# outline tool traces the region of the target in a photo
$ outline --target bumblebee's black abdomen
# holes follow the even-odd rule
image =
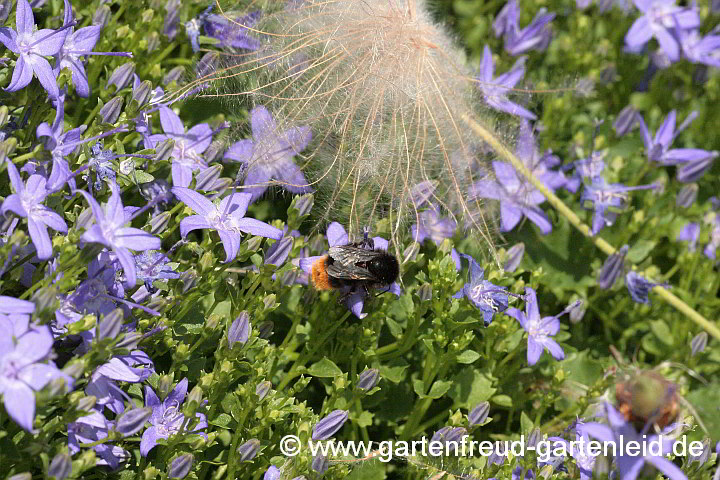
[[[399,274],[399,265],[397,259],[393,256],[389,254],[383,254],[367,262],[367,268],[371,273],[377,277],[379,283],[387,285],[391,284],[396,280]]]

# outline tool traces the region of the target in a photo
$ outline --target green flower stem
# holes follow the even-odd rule
[[[277,391],[282,391],[289,383],[293,379],[298,376],[297,371],[300,367],[305,365],[305,364],[324,344],[335,331],[344,323],[351,313],[350,311],[347,311],[339,321],[334,323],[333,327],[329,329],[314,348],[301,354],[293,364],[288,372],[277,386]]]
[[[467,115],[461,117],[477,135],[490,145],[493,150],[501,157],[507,161],[537,189],[544,195],[548,202],[562,215],[567,218],[574,227],[587,237],[602,251],[608,255],[612,255],[616,250],[613,246],[603,239],[597,236],[593,236],[589,227],[558,197],[533,175],[531,171],[490,132]],[[652,289],[659,297],[685,315],[715,338],[720,340],[720,330],[715,324],[704,317],[682,300],[662,286],[656,286]]]

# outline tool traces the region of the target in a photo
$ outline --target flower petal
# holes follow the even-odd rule
[[[35,414],[35,399],[34,394],[30,387],[19,381],[8,381],[5,385],[3,393],[4,406],[9,416],[19,425],[27,431],[32,432],[33,422]],[[18,5],[19,3],[23,0],[18,0]]]
[[[24,55],[17,58],[10,84],[3,90],[10,92],[17,91],[27,86],[31,82],[33,74],[32,66],[26,62]]]
[[[31,215],[28,219],[28,231],[33,244],[37,251],[38,260],[46,260],[52,257],[52,244],[46,226],[42,223],[34,220]]]
[[[283,231],[258,220],[250,218],[243,218],[233,221],[233,225],[240,230],[247,233],[277,240],[281,239],[283,235]]]
[[[206,218],[210,214],[216,211],[215,207],[212,202],[201,194],[188,188],[180,187],[175,187],[171,188],[172,193],[180,200],[191,208],[196,213]]]

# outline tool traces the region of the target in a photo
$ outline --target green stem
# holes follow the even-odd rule
[[[538,190],[543,194],[549,203],[579,231],[588,238],[602,251],[608,255],[612,255],[616,250],[613,246],[603,239],[593,235],[589,227],[558,197],[533,175],[531,171],[488,130],[467,115],[463,115],[462,118],[474,132],[480,136],[499,156],[506,160]],[[659,297],[685,315],[720,341],[720,329],[715,324],[704,317],[686,303],[662,286],[656,286],[652,289]]]

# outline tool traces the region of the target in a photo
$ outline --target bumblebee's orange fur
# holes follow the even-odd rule
[[[313,263],[311,269],[311,276],[312,282],[314,286],[317,290],[331,290],[332,288],[326,267],[326,263],[329,257],[326,255],[321,258]]]

